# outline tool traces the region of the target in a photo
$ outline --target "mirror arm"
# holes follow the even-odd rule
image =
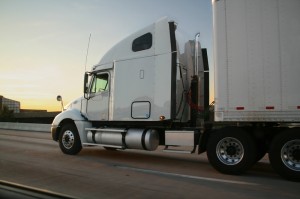
[[[61,107],[62,111],[64,111],[64,107],[62,98],[59,94],[57,97],[57,101],[60,101],[61,103]]]

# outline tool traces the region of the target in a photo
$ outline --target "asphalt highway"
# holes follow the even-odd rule
[[[63,154],[60,150],[58,144],[51,139],[50,133],[7,130],[0,129],[0,181],[15,183],[36,189],[62,194],[77,198],[194,198],[215,199],[220,198],[241,199],[268,198],[272,199],[281,198],[287,199],[300,198],[300,184],[283,179],[273,171],[266,156],[244,175],[238,176],[226,175],[219,173],[210,166],[205,154],[179,154],[162,152],[161,146],[157,151],[153,152],[134,150],[123,150],[112,151],[99,147],[92,147],[84,148],[78,155],[72,156]],[[0,199],[5,195],[4,190],[0,188]]]

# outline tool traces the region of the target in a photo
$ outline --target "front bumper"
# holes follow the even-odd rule
[[[51,125],[51,132],[52,138],[54,141],[58,141],[58,126],[56,125]]]

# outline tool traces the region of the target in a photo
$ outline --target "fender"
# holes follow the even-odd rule
[[[51,129],[52,139],[56,141],[58,140],[61,126],[65,122],[72,122],[75,124],[79,134],[82,143],[86,142],[86,139],[85,128],[88,128],[92,126],[91,122],[90,122],[83,116],[79,110],[75,109],[69,109],[67,110],[62,112],[55,117],[51,125]]]
[[[52,127],[54,125],[58,126],[63,120],[68,119],[75,121],[84,121],[86,120],[83,116],[79,110],[73,109],[70,109],[66,110],[58,114],[54,119],[52,123]]]

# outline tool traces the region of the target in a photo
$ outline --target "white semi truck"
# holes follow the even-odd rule
[[[214,87],[214,103],[209,104],[209,71],[206,50],[201,48],[198,33],[195,39],[185,39],[180,32],[180,24],[164,18],[132,34],[111,48],[91,70],[84,75],[84,96],[73,101],[54,119],[51,129],[53,140],[58,141],[62,152],[71,155],[79,153],[83,146],[102,146],[107,149],[137,149],[153,151],[160,145],[168,152],[207,153],[208,160],[214,168],[223,173],[232,174],[242,174],[268,152],[271,165],[281,176],[294,181],[300,181],[300,62],[300,0],[213,0],[213,19]]]

